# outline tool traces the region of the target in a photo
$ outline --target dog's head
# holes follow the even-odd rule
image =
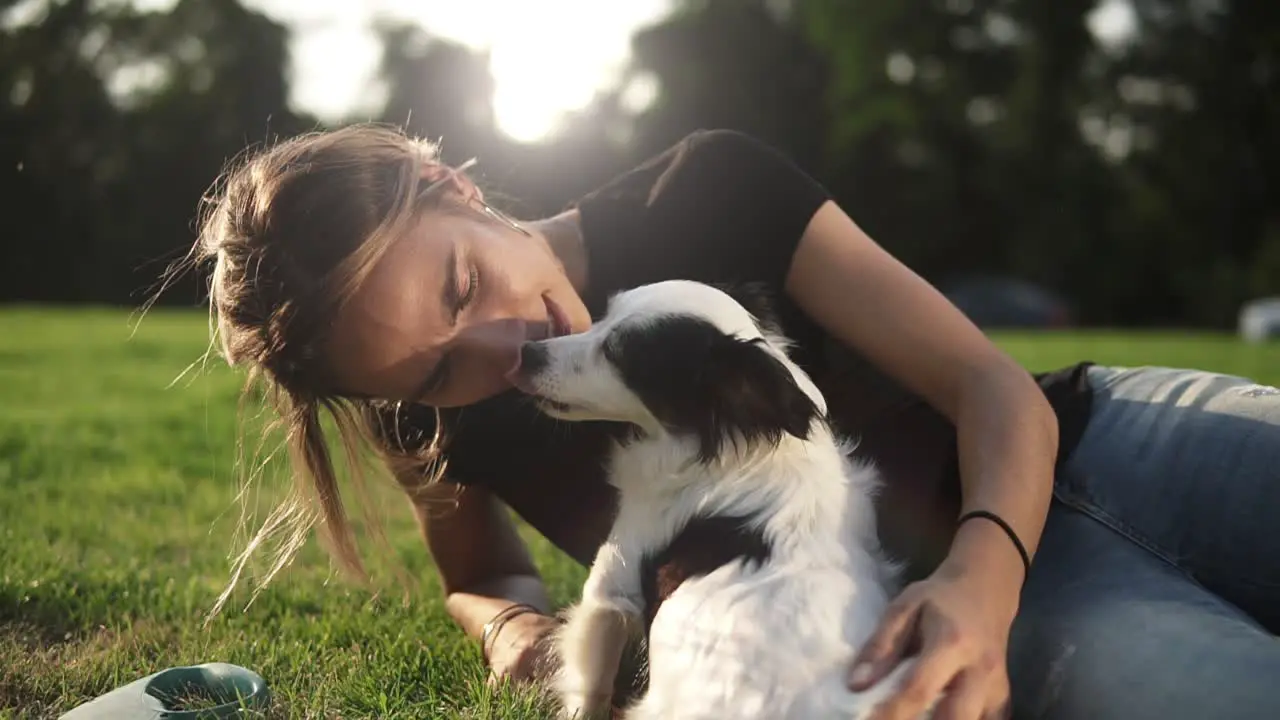
[[[782,339],[763,330],[758,320],[724,291],[691,281],[668,281],[640,287],[614,296],[604,318],[585,333],[526,343],[522,349],[520,366],[510,374],[517,387],[537,399],[546,414],[569,420],[601,420],[630,423],[646,434],[662,432],[694,438],[699,458],[707,462],[718,455],[725,443],[776,444],[787,434],[806,439],[813,423],[825,414],[825,401],[808,376],[787,358]]]

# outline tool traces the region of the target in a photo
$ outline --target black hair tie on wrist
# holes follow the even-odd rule
[[[1029,575],[1031,562],[1027,550],[1011,526],[1003,519],[994,513],[984,510],[975,510],[962,514],[957,523],[957,528],[967,520],[977,518],[987,519],[998,525],[1004,531],[1016,548],[1024,565],[1024,580]]]

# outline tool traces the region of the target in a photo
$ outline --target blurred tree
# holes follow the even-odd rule
[[[1010,240],[1008,267],[1025,277],[1056,288],[1065,288],[1082,301],[1085,312],[1103,310],[1088,303],[1092,293],[1090,269],[1107,242],[1106,220],[1113,203],[1112,174],[1099,154],[1087,146],[1080,132],[1080,112],[1089,102],[1087,64],[1095,52],[1095,40],[1088,27],[1088,16],[1097,0],[1057,0],[1046,3],[1027,2],[1005,3],[1005,19],[1014,73],[1005,104],[1005,113],[989,136],[1002,175],[994,185],[1000,197],[1001,224],[1007,224]]]
[[[1129,191],[1130,211],[1120,214],[1113,230],[1118,250],[1132,257],[1128,281],[1140,278],[1133,302],[1147,301],[1136,314],[1143,319],[1221,325],[1232,321],[1240,304],[1251,295],[1280,292],[1277,278],[1274,228],[1280,223],[1280,4],[1247,0],[1188,2],[1184,0],[1135,0],[1136,36],[1112,50],[1106,70],[1104,92],[1097,94],[1094,135],[1113,157]]]
[[[6,0],[3,7],[7,21],[0,34],[0,196],[5,198],[4,248],[6,259],[0,266],[0,294],[25,299],[89,299],[95,282],[91,242],[100,190],[96,153],[112,136],[116,128],[115,109],[84,51],[95,39],[89,1],[83,0],[47,4],[33,11],[31,4]],[[34,17],[19,26],[9,13],[23,5]]]
[[[2,264],[0,285],[5,296],[30,300],[137,302],[151,289],[165,262],[189,249],[198,202],[228,160],[250,143],[299,132],[310,125],[287,109],[286,30],[261,14],[248,10],[235,0],[181,0],[168,11],[138,12],[129,4],[70,0],[46,4],[30,21],[5,27],[0,54],[0,193],[25,199],[6,227],[7,250],[14,261]]]
[[[1280,4],[1248,0],[1128,0],[1137,20],[1133,33],[1101,42],[1088,28],[1099,0],[901,0],[680,0],[670,16],[635,34],[631,74],[539,144],[519,144],[495,129],[486,55],[404,25],[381,24],[384,107],[375,117],[443,142],[446,161],[480,157],[479,177],[491,197],[525,217],[554,213],[578,196],[697,128],[730,127],[752,133],[787,150],[826,184],[872,234],[916,269],[944,286],[955,275],[1000,273],[1039,282],[1073,298],[1086,321],[1114,323],[1227,323],[1246,296],[1280,292],[1280,138]],[[0,299],[137,302],[170,258],[188,248],[199,200],[229,158],[246,147],[319,126],[287,107],[287,29],[234,0],[179,0],[168,10],[143,12],[124,0],[0,0],[0,192],[6,200],[5,261],[0,264]],[[185,302],[199,291],[190,284],[167,299]]]
[[[830,59],[833,75],[826,98],[832,124],[828,148],[844,204],[866,228],[901,259],[935,281],[967,271],[1009,271],[1012,237],[1001,217],[999,184],[1002,172],[992,141],[1008,118],[1007,99],[1016,79],[1016,33],[999,0],[906,0],[895,4],[862,0],[806,0],[797,6],[812,40]]]
[[[782,148],[816,174],[825,175],[825,140],[828,116],[822,103],[828,79],[826,59],[808,42],[790,4],[767,0],[683,0],[669,17],[638,32],[634,38],[631,82],[650,82],[657,92],[651,103],[636,113],[632,140],[634,157],[649,156],[698,128],[730,128],[750,133]]]
[[[136,87],[119,101],[127,136],[119,148],[128,153],[128,168],[112,186],[118,192],[110,207],[125,210],[118,228],[121,237],[108,238],[102,253],[120,253],[130,261],[135,276],[119,278],[121,283],[134,282],[133,291],[149,289],[145,282],[158,273],[162,261],[184,251],[190,242],[199,200],[228,160],[250,145],[269,143],[313,128],[319,123],[296,115],[287,105],[287,29],[262,14],[247,9],[237,0],[180,0],[170,12],[135,15],[118,22],[118,69],[154,67],[158,82]]]
[[[1269,273],[1256,270],[1246,282],[1248,266],[1273,262],[1264,241],[1277,204],[1276,112],[1280,5],[1239,1],[1136,0],[1137,29],[1119,43],[1102,47],[1088,27],[1095,0],[1038,3],[1027,0],[919,0],[890,4],[850,0],[806,0],[798,3],[811,38],[832,60],[830,149],[842,163],[838,183],[858,217],[905,260],[935,279],[977,269],[1018,275],[1067,292],[1090,321],[1113,323],[1189,321],[1220,325],[1228,321],[1247,292],[1260,292]]]
[[[406,128],[409,133],[439,141],[456,163],[491,150],[497,142],[492,101],[494,84],[488,69],[488,55],[431,35],[416,25],[383,21],[377,28],[384,49],[378,75],[387,95],[381,114],[383,121]]]

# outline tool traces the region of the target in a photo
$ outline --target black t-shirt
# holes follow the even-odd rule
[[[793,254],[808,223],[830,194],[780,151],[739,132],[718,130],[694,132],[666,151],[604,185],[577,202],[588,262],[588,287],[583,297],[594,318],[599,318],[612,294],[644,284],[671,279],[686,279],[724,286],[749,284],[771,296],[778,321],[795,344],[794,355],[826,395],[835,425],[860,439],[859,451],[877,462],[887,478],[886,492],[881,496],[881,531],[887,547],[924,571],[946,553],[960,500],[954,428],[937,412],[834,339],[790,302],[782,290]],[[589,562],[612,520],[613,490],[602,479],[603,459],[614,427],[603,423],[561,423],[543,416],[514,390],[466,408],[442,411],[449,481],[487,487],[556,545],[581,561]],[[1058,414],[1061,430],[1060,459],[1070,453],[1088,415],[1089,392],[1081,365],[1037,377]],[[413,408],[400,420],[417,438],[430,437],[435,415],[426,408]]]

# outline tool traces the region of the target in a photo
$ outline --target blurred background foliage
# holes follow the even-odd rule
[[[514,139],[496,122],[490,52],[433,33],[431,24],[382,15],[370,20],[380,50],[372,106],[321,119],[291,101],[293,27],[246,0],[186,0],[140,3],[82,0],[0,0],[0,176],[1,300],[139,305],[168,262],[190,247],[200,198],[228,161],[249,146],[344,122],[378,119],[442,141],[447,160],[480,157],[481,182],[511,210],[526,217],[556,212],[581,193],[698,128],[730,126],[779,145],[830,188],[854,217],[895,254],[944,289],[995,277],[1063,299],[1077,325],[1227,326],[1248,299],[1280,291],[1280,3],[1258,0],[686,0],[671,2],[665,15],[634,30],[626,71],[536,141]],[[202,297],[197,279],[189,277],[162,297],[168,303],[193,306]],[[1101,10],[1125,13],[1125,33],[1097,32]],[[550,75],[530,82],[529,93],[558,83]]]

